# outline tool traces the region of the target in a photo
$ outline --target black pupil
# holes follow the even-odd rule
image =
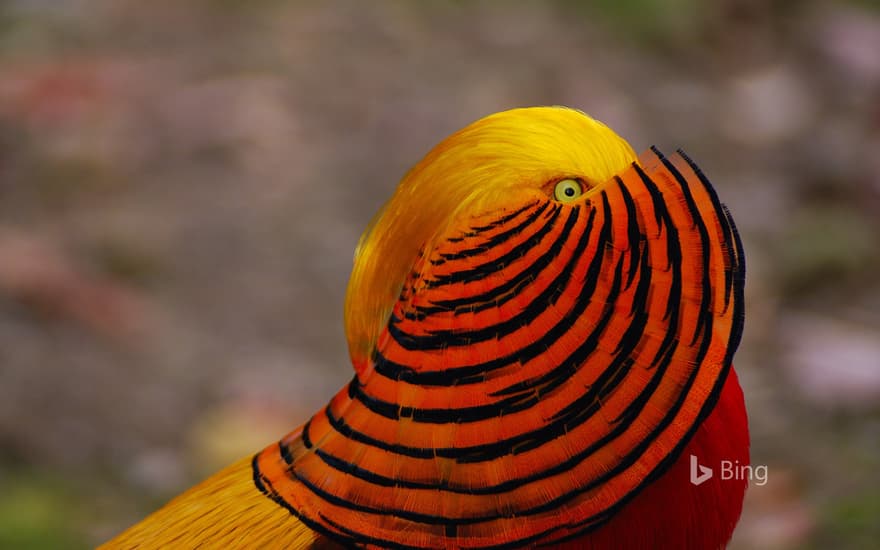
[[[564,194],[569,197],[570,197],[574,196],[575,192],[574,188],[572,187],[567,187],[566,189],[565,187]]]

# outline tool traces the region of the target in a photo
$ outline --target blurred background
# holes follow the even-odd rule
[[[750,412],[753,463],[769,466],[769,483],[751,488],[732,549],[871,549],[880,538],[880,83],[880,13],[877,2],[640,0],[581,2],[285,2],[278,0],[194,0],[187,2],[4,0],[0,5],[0,548],[86,548],[104,540],[210,472],[277,439],[321,406],[351,377],[341,320],[343,296],[357,237],[406,170],[447,134],[486,114],[520,105],[563,104],[580,108],[609,124],[641,151],[654,143],[665,151],[684,147],[710,177],[738,221],[748,255],[747,325],[736,363]]]

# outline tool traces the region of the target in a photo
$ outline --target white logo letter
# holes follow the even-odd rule
[[[732,462],[728,460],[721,460],[721,473],[720,475],[722,480],[728,480],[735,479],[735,475],[734,466]]]

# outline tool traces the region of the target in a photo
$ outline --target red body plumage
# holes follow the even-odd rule
[[[749,432],[743,396],[735,371],[731,369],[718,403],[673,465],[666,473],[636,497],[602,528],[592,533],[553,547],[559,550],[608,550],[689,549],[710,550],[723,548],[731,536],[741,514],[744,495],[748,482],[742,475],[732,479],[721,479],[718,466],[723,459],[739,465],[749,465]],[[714,477],[695,486],[690,480],[690,455],[696,456],[700,464],[713,467]]]

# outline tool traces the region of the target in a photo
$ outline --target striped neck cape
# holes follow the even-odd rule
[[[717,402],[742,332],[744,265],[741,245],[731,218],[700,170],[681,151],[667,158],[653,147],[616,176],[591,186],[582,200],[564,204],[541,194],[519,195],[473,215],[459,216],[419,252],[385,325],[352,381],[303,426],[252,457],[253,480],[259,490],[311,528],[344,545],[381,548],[507,548],[556,544],[596,530],[669,469]]]

